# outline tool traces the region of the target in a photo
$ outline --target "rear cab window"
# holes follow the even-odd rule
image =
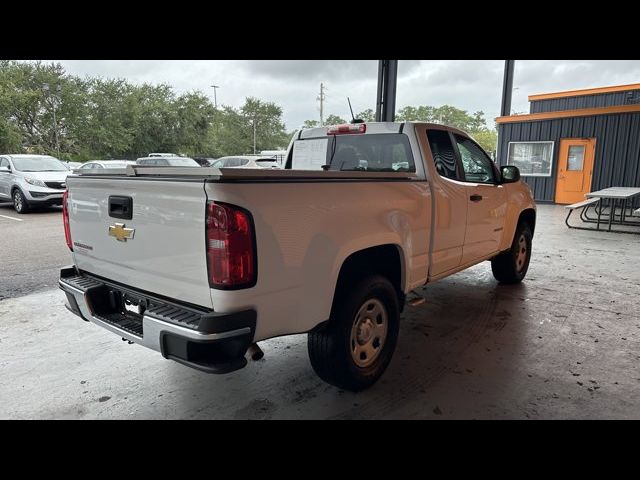
[[[327,165],[331,171],[401,172],[417,172],[408,137],[404,134],[398,133],[375,134],[329,135],[325,138],[298,139],[294,142],[291,160],[291,168],[298,170],[320,170]]]
[[[441,177],[457,180],[462,180],[462,176],[458,164],[455,151],[451,139],[449,132],[446,130],[437,130],[427,130],[427,136],[436,170]]]

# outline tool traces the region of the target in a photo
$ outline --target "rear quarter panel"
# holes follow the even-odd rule
[[[253,306],[259,314],[255,340],[261,340],[275,336],[308,331],[329,317],[339,271],[345,259],[354,252],[373,246],[388,244],[396,245],[401,252],[404,290],[408,291],[425,282],[428,260],[430,229],[431,201],[428,184],[422,181],[356,182],[320,182],[206,183],[207,198],[242,206],[252,213],[256,230],[258,269],[256,285],[252,288],[233,291],[211,289],[212,304],[217,311],[231,311]]]

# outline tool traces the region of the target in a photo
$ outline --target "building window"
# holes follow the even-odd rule
[[[507,164],[517,166],[522,176],[551,176],[551,172],[553,155],[553,142],[548,142],[510,142],[509,145]]]

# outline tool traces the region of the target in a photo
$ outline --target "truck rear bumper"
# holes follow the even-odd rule
[[[160,352],[164,357],[209,373],[227,373],[244,367],[247,362],[245,354],[254,337],[256,322],[256,310],[247,310],[225,314],[210,311],[191,305],[185,305],[175,300],[161,299],[150,294],[78,271],[74,266],[61,269],[59,286],[65,292],[68,302],[66,306],[71,312],[112,332],[131,342],[137,343]],[[124,305],[138,304],[144,307],[141,315]]]

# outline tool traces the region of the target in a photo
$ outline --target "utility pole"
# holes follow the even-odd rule
[[[211,86],[214,90],[214,106],[217,110],[217,89],[220,88],[218,85],[211,85]]]
[[[320,93],[317,99],[320,103],[320,126],[323,126],[324,122],[323,117],[323,105],[325,98],[325,94],[324,92],[325,88],[322,82],[321,81],[320,88]]]

